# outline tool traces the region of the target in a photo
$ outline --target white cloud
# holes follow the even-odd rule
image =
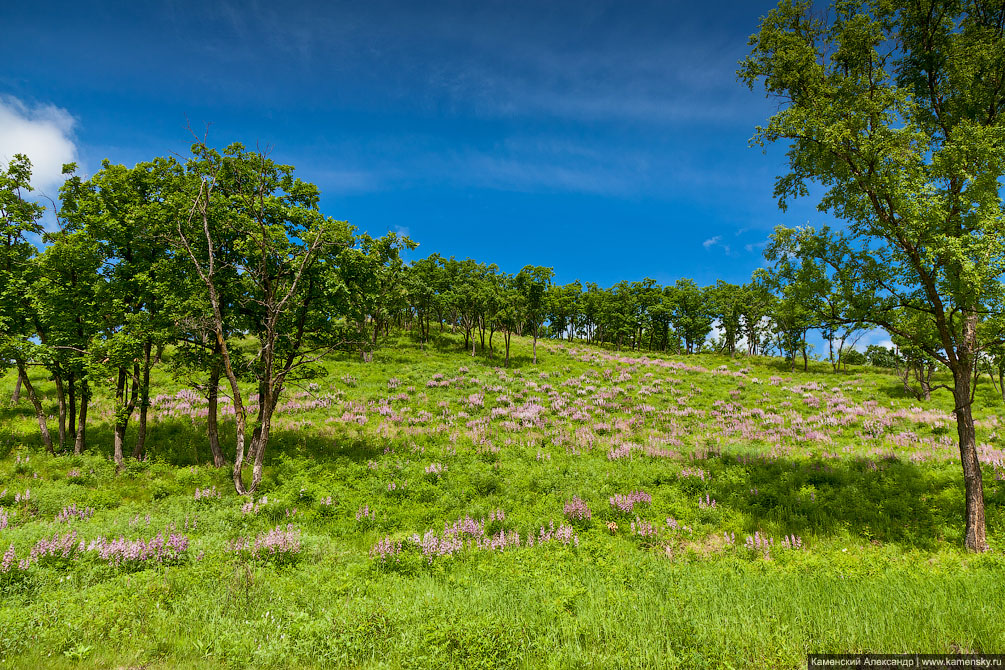
[[[718,235],[711,238],[705,240],[702,244],[704,248],[708,249],[717,244],[722,240],[722,235]]]
[[[17,153],[25,153],[32,162],[32,185],[38,192],[55,198],[59,187],[63,183],[62,164],[76,161],[77,149],[72,136],[74,120],[67,110],[51,105],[41,105],[30,107],[15,97],[1,96],[0,101],[0,158],[5,168],[9,160]]]

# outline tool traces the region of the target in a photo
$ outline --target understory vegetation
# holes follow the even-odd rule
[[[960,519],[964,502],[951,394],[937,391],[922,407],[894,374],[856,365],[841,373],[822,362],[794,372],[782,358],[622,353],[577,342],[538,341],[535,366],[532,339],[515,337],[508,370],[466,353],[462,336],[433,333],[428,342],[404,332],[365,363],[358,356],[331,355],[324,374],[286,392],[277,407],[261,482],[253,497],[237,495],[229,467],[214,467],[205,437],[206,400],[155,369],[145,459],[114,465],[114,397],[94,394],[87,450],[81,455],[45,453],[29,403],[12,403],[16,371],[0,381],[0,667],[284,668],[802,667],[807,652],[994,652],[1005,648],[1001,540],[1005,519],[1005,454],[998,446],[1000,398],[990,384],[978,385],[975,407],[991,553],[966,553]],[[50,415],[57,409],[52,382],[36,367],[31,380]],[[229,401],[221,398],[221,440],[232,440],[235,426]]]

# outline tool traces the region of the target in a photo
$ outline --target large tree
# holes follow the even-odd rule
[[[179,185],[181,165],[173,159],[158,158],[129,168],[103,161],[101,170],[86,180],[74,176],[68,180],[61,191],[63,201],[62,212],[70,230],[85,230],[97,244],[102,257],[101,301],[105,335],[101,345],[114,379],[114,458],[117,465],[122,466],[127,427],[134,411],[139,411],[139,427],[133,455],[137,459],[144,454],[150,401],[150,374],[165,344],[173,337],[172,316],[166,307],[176,282],[175,262],[168,246],[169,224],[173,222],[170,202]]]
[[[533,343],[533,363],[537,364],[536,347],[540,328],[547,316],[547,298],[548,292],[554,272],[552,268],[527,265],[516,276],[515,281],[517,289],[521,296],[525,307],[525,317],[532,329]]]
[[[35,411],[44,447],[51,453],[53,446],[41,397],[30,380],[27,367],[35,360],[38,344],[28,339],[35,333],[33,308],[28,298],[28,288],[32,282],[33,267],[32,260],[37,252],[33,239],[42,233],[40,221],[44,208],[29,199],[31,172],[31,163],[24,154],[16,154],[5,169],[0,166],[0,372],[13,361]]]
[[[52,375],[59,405],[60,446],[71,435],[74,442],[74,453],[81,454],[85,446],[87,417],[91,393],[91,378],[101,359],[95,357],[95,342],[103,328],[102,307],[98,296],[102,258],[97,242],[84,230],[72,232],[62,230],[44,236],[48,245],[34,260],[34,276],[25,291],[32,308],[38,344],[36,348],[37,359],[44,363]]]
[[[250,152],[237,143],[220,152],[198,142],[186,167],[191,190],[178,206],[176,228],[177,252],[185,258],[190,273],[200,281],[231,394],[237,426],[233,480],[238,494],[253,494],[261,480],[274,412],[284,388],[298,376],[302,376],[329,351],[344,344],[346,293],[338,272],[338,257],[354,245],[350,224],[323,216],[318,210],[318,187],[295,178],[292,167],[275,163],[263,153]],[[249,370],[257,388],[257,415],[252,426],[247,418],[253,398],[241,387],[231,335],[238,330],[231,318],[247,324],[257,349]],[[252,479],[246,485],[243,470],[246,454],[252,462]],[[228,311],[225,306],[231,300],[239,307]],[[251,438],[247,455],[245,449],[249,427]]]
[[[709,292],[701,288],[692,279],[682,278],[669,288],[670,302],[672,311],[670,319],[676,332],[684,341],[686,353],[691,354],[700,349],[711,331],[714,318]]]
[[[950,370],[966,496],[964,542],[971,551],[987,551],[983,490],[972,409],[975,365],[982,348],[992,343],[981,337],[981,317],[999,308],[1005,265],[1005,219],[1001,195],[1005,156],[1005,6],[1001,0],[845,0],[832,4],[825,20],[815,13],[810,1],[784,0],[763,19],[737,74],[752,88],[760,84],[780,108],[756,134],[758,144],[785,142],[790,170],[776,180],[775,193],[783,207],[790,198],[808,195],[811,181],[826,188],[819,206],[847,223],[850,271],[844,274],[846,294],[852,302],[862,295],[876,302],[866,314],[867,321],[909,341]],[[904,309],[924,319],[938,336],[934,346],[925,328],[918,332],[902,328]]]

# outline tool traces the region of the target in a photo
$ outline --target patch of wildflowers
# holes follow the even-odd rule
[[[635,505],[643,503],[647,504],[651,504],[652,499],[650,495],[643,491],[639,490],[628,494],[617,494],[609,499],[610,505],[616,509],[624,513],[629,513],[633,511]]]
[[[59,523],[68,523],[75,520],[88,520],[94,515],[94,508],[77,508],[76,504],[72,504],[63,508],[61,512],[54,517],[54,522]]]
[[[564,515],[571,520],[576,520],[581,521],[590,520],[592,515],[589,507],[586,502],[577,496],[574,496],[571,500],[565,503],[564,508]]]

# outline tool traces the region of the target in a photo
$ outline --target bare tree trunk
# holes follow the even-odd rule
[[[260,394],[259,409],[259,422],[253,433],[249,455],[253,463],[252,480],[246,490],[246,494],[253,494],[262,480],[264,465],[264,455],[271,432],[271,420],[281,392],[281,385]]]
[[[17,360],[19,375],[23,381],[24,388],[27,392],[29,399],[35,410],[43,443],[46,449],[50,454],[54,454],[52,441],[47,424],[47,419],[43,407],[34,387],[31,383],[26,370],[25,364],[22,360]]]
[[[81,454],[86,445],[86,427],[87,411],[90,397],[89,386],[86,379],[82,379],[80,383],[80,407],[74,446],[74,452],[77,456]]]
[[[19,403],[22,384],[22,377],[19,370],[14,391],[12,395],[12,403],[15,404]]]
[[[221,365],[215,357],[211,367],[208,394],[207,433],[214,464],[217,468],[225,466],[225,459],[220,445],[218,427],[218,409],[219,387],[221,372]]]
[[[149,394],[150,372],[152,365],[152,340],[148,337],[144,345],[144,359],[142,371],[142,378],[139,388],[139,421],[137,441],[132,455],[136,459],[142,458],[145,451],[145,443],[147,436],[147,421],[149,404]]]
[[[954,396],[956,407],[954,411],[957,417],[960,455],[963,468],[966,501],[964,542],[967,549],[976,552],[985,552],[989,549],[986,532],[983,485],[976,444],[976,437],[972,411],[970,392],[972,371],[968,368],[972,364],[968,356],[963,356],[954,370]]]
[[[537,364],[536,348],[538,335],[538,326],[535,322],[533,332],[533,364]]]
[[[271,417],[272,411],[260,426],[257,431],[257,437],[256,444],[253,446],[254,454],[252,480],[247,492],[250,494],[255,492],[263,476],[264,459],[264,455],[271,431]]]
[[[113,441],[113,457],[117,467],[121,469],[124,459],[123,449],[128,422],[136,403],[139,378],[139,364],[137,363],[134,368],[132,379],[132,389],[129,388],[129,374],[125,367],[119,368],[116,390],[116,410]]]
[[[62,376],[59,370],[53,373],[53,377],[56,388],[58,404],[58,423],[59,445],[61,451],[65,448],[66,440],[66,420],[67,414],[66,395]]]
[[[509,368],[508,367],[510,356],[510,344],[511,334],[508,330],[504,332],[504,337],[506,353],[505,360],[505,367]]]
[[[71,371],[68,375],[67,383],[68,399],[68,418],[69,422],[68,429],[68,435],[73,436],[76,430],[76,375]]]
[[[919,382],[922,392],[923,400],[928,401],[931,399],[931,379],[934,367],[930,364],[923,364],[920,369]]]

